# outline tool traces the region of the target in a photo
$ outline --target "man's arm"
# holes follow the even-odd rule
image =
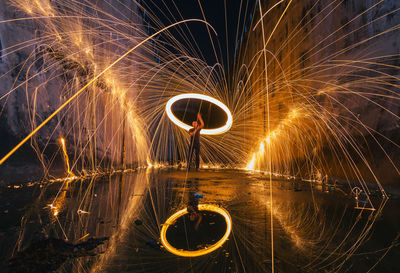
[[[197,126],[198,130],[199,130],[203,128],[204,126],[204,122],[202,118],[200,113],[198,113],[197,116],[199,124],[198,128]]]
[[[197,221],[195,225],[195,230],[197,231],[201,222],[203,217],[202,218],[202,214],[198,212],[198,217]]]

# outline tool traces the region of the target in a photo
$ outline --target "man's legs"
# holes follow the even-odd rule
[[[193,143],[190,143],[187,156],[187,169],[190,170],[190,166],[192,159],[193,151],[194,147]]]
[[[196,155],[195,153],[196,159],[195,158],[196,162],[195,160],[196,165],[196,169],[198,170],[200,165],[200,156],[199,158],[200,150],[200,145],[198,144],[199,145],[195,145],[194,148]]]

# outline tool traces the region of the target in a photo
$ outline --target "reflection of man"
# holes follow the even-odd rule
[[[189,198],[190,198],[187,206],[187,210],[189,214],[189,218],[191,222],[195,222],[194,229],[197,231],[201,222],[203,217],[199,210],[198,209],[198,201],[194,194],[190,194]]]
[[[204,123],[200,113],[198,113],[197,116],[197,121],[193,121],[192,126],[193,124],[193,128],[189,130],[190,138],[190,142],[188,154],[187,159],[187,167],[189,171],[192,159],[193,152],[195,152],[195,158],[196,170],[199,170],[200,160],[199,153],[200,155],[200,132],[203,127],[204,127]]]

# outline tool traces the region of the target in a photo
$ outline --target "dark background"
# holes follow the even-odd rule
[[[167,26],[172,23],[180,21],[184,19],[203,19],[200,3],[202,7],[206,21],[212,25],[218,34],[216,37],[210,28],[211,36],[213,40],[216,53],[215,55],[211,40],[205,24],[196,22],[191,22],[186,24],[180,28],[174,28],[171,32],[179,41],[188,46],[188,41],[192,44],[194,49],[191,53],[206,61],[208,65],[213,65],[218,62],[222,64],[226,71],[232,66],[232,62],[239,49],[241,44],[249,30],[251,20],[254,16],[254,9],[256,0],[142,0],[138,3],[145,9],[144,23],[147,25],[150,21],[150,32],[154,32],[158,30],[161,25]],[[184,41],[185,34],[188,40]]]

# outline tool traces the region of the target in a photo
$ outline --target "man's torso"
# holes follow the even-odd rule
[[[195,134],[191,135],[191,143],[194,143],[194,145],[199,145],[200,143],[200,133],[201,129],[199,129]],[[196,129],[194,128],[193,128],[189,130],[190,133],[194,131]]]

